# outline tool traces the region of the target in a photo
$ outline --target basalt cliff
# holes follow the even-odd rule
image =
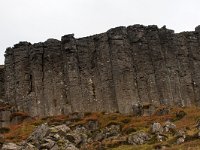
[[[0,67],[0,98],[14,106],[13,110],[27,112],[32,116],[47,116],[63,114],[67,114],[73,112],[108,112],[133,113],[133,106],[138,104],[143,105],[150,104],[153,106],[165,105],[176,106],[200,106],[200,27],[196,27],[195,31],[178,33],[168,29],[164,25],[161,29],[154,25],[150,26],[136,25],[132,26],[114,28],[104,33],[82,38],[76,39],[73,34],[62,36],[61,41],[54,39],[49,39],[44,42],[32,44],[27,42],[21,42],[6,50],[5,55],[5,65]]]

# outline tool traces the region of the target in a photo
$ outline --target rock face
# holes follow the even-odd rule
[[[2,65],[0,65],[0,98],[1,100],[4,96],[4,66]]]
[[[42,43],[31,44],[27,42],[21,42],[13,47],[6,50],[5,59],[5,101],[15,105],[17,110],[29,112],[33,116],[45,116],[63,114],[74,112],[83,112],[98,111],[113,112],[118,111],[122,113],[133,113],[133,104],[151,104],[155,106],[163,105],[183,106],[200,105],[200,32],[198,28],[192,32],[186,32],[175,34],[175,32],[164,27],[159,29],[156,25],[150,26],[135,25],[127,27],[118,27],[110,30],[104,33],[78,39],[74,39],[74,34],[63,36],[61,40],[50,39]]]

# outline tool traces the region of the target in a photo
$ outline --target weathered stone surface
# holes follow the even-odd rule
[[[166,121],[163,128],[164,128],[164,132],[171,132],[175,131],[176,127],[177,126],[173,123],[169,121]]]
[[[194,31],[175,34],[173,30],[166,29],[166,27],[159,28],[154,25],[150,26],[136,25],[126,27],[118,27],[110,30],[104,33],[78,39],[74,38],[73,34],[63,36],[61,40],[49,39],[42,43],[31,44],[27,42],[21,42],[13,47],[6,50],[5,59],[5,68],[0,70],[0,98],[5,95],[5,101],[15,105],[15,110],[25,111],[31,114],[31,116],[44,116],[64,114],[75,112],[93,112],[98,111],[128,113],[134,113],[137,115],[144,114],[146,115],[153,114],[153,110],[160,105],[175,106],[185,106],[200,105],[200,38],[199,25]],[[143,112],[135,107],[136,103],[146,107],[146,103],[153,107]]]
[[[3,145],[1,149],[2,150],[19,150],[21,148],[19,146],[13,143],[7,143],[3,144]]]
[[[1,100],[4,96],[4,66],[2,65],[0,65],[0,98]]]
[[[152,124],[151,129],[151,133],[162,133],[163,132],[163,128],[160,123],[156,122]]]
[[[47,124],[43,124],[39,126],[35,129],[35,130],[29,137],[27,140],[27,141],[32,142],[33,142],[39,145],[41,141],[42,140],[43,140],[49,130],[49,128]]]
[[[138,133],[134,133],[129,135],[128,138],[128,143],[131,144],[135,145],[135,144],[139,145],[144,144],[149,140],[151,139],[151,136],[144,132],[140,132]]]

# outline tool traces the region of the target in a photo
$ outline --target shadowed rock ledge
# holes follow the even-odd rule
[[[49,39],[45,42],[32,44],[27,42],[21,42],[6,50],[5,59],[5,68],[4,87],[5,101],[15,106],[16,111],[23,111],[27,112],[33,116],[46,116],[62,114],[67,114],[73,112],[91,112],[100,111],[108,112],[133,113],[133,106],[139,104],[143,105],[150,104],[154,106],[164,105],[177,106],[191,106],[200,104],[200,31],[198,26],[195,31],[175,34],[173,30],[166,29],[165,27],[159,28],[154,25],[150,26],[136,25],[125,27],[119,27],[111,29],[105,33],[95,35],[78,39],[75,39],[73,34],[63,36],[61,40]],[[3,91],[2,87],[0,83],[0,90]],[[0,67],[0,76],[2,70]],[[3,78],[0,78],[1,83]]]

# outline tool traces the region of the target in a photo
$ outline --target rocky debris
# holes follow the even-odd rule
[[[181,144],[185,142],[186,136],[186,131],[184,130],[178,130],[176,136],[177,138],[176,142],[177,144]]]
[[[91,140],[96,141],[101,141],[105,139],[110,137],[119,136],[121,132],[121,128],[120,125],[110,125],[110,126],[103,128],[105,129],[100,130],[96,130],[91,138]]]
[[[163,128],[164,128],[164,132],[172,132],[176,129],[176,125],[168,120],[169,121],[166,121]]]
[[[93,130],[91,131],[96,130],[99,128],[99,124],[98,121],[92,120],[91,120],[87,122],[86,126],[87,130]]]
[[[109,125],[111,126],[105,128],[98,133],[93,137],[92,138],[91,131],[95,131],[93,130],[89,130],[84,127],[79,125],[75,127],[70,128],[64,124],[58,125],[56,126],[52,125],[50,126],[46,123],[37,127],[34,132],[30,135],[26,141],[24,141],[20,144],[19,145],[19,149],[22,150],[32,150],[43,149],[56,150],[60,149],[67,150],[76,150],[82,147],[88,143],[90,143],[96,141],[101,141],[106,140],[122,142],[126,143],[126,138],[119,136],[120,134],[120,126],[118,125]]]
[[[133,133],[128,136],[128,142],[129,144],[133,144],[136,145],[134,144],[139,145],[144,144],[151,139],[151,136],[144,132],[140,132],[138,133]]]
[[[107,127],[103,130],[103,132],[106,136],[106,138],[113,136],[118,136],[116,135],[120,134],[121,129],[120,125],[111,125]]]
[[[139,116],[152,114],[156,107],[161,105],[185,107],[183,106],[199,105],[200,98],[199,91],[200,86],[199,73],[200,58],[199,51],[200,37],[199,26],[194,31],[190,32],[175,33],[165,27],[159,28],[154,25],[148,26],[136,25],[125,27],[119,27],[111,29],[105,33],[95,35],[79,39],[75,39],[73,34],[62,36],[61,41],[54,39],[50,39],[44,42],[32,44],[27,42],[21,42],[15,45],[11,48],[6,48],[4,70],[0,69],[0,99],[3,92],[6,101],[16,106],[16,110],[27,112],[33,116],[50,116],[64,114],[68,114],[74,112],[108,112],[133,113]],[[150,103],[152,107],[143,110],[138,106],[134,105],[138,103],[145,104]],[[169,113],[166,108],[158,113],[162,115]],[[2,71],[6,71],[2,77]],[[77,115],[74,119],[79,119]]]
[[[181,144],[185,142],[185,138],[184,137],[181,137],[177,138],[177,139],[176,143],[179,144]]]
[[[20,150],[36,150],[36,147],[30,143],[21,143],[20,148]]]
[[[158,144],[160,145],[155,145],[155,149],[162,149],[166,148],[166,143],[174,141],[173,144],[181,144],[187,141],[191,138],[199,138],[200,136],[196,134],[192,136],[187,135],[187,127],[179,130],[176,129],[176,125],[168,120],[162,125],[158,122],[154,122],[150,127],[150,132],[143,129],[130,133],[124,133],[120,125],[113,122],[106,126],[102,128],[98,125],[98,121],[94,120],[88,120],[88,122],[81,124],[76,124],[68,126],[64,123],[59,125],[49,124],[45,123],[37,127],[33,133],[24,141],[18,144],[10,143],[6,143],[2,142],[2,148],[6,149],[29,150],[74,150],[83,149],[81,150],[90,149],[106,149],[120,146],[121,145],[131,145],[154,144]],[[81,122],[82,120],[77,121]]]
[[[73,131],[68,127],[64,124],[56,126],[49,126],[46,124],[42,124],[31,134],[29,138],[20,145],[22,150],[25,149],[43,149],[56,150],[60,149],[73,150],[78,150],[78,148],[74,145],[78,145],[82,141],[82,137],[79,135],[82,133],[76,133],[76,131]]]
[[[158,134],[160,133],[156,134],[156,137],[157,141],[162,142],[162,141],[166,141],[167,137],[166,135],[162,134]]]
[[[13,143],[6,143],[5,145],[4,143],[1,149],[2,150],[20,150],[20,147],[17,145]]]
[[[71,130],[69,127],[64,124],[60,125],[57,126],[53,127],[52,126],[49,130],[52,132],[56,132],[54,133],[60,132],[60,134],[70,132]]]
[[[39,126],[38,126],[35,131],[31,134],[27,140],[29,142],[33,142],[37,144],[39,144],[44,138],[49,130],[49,126],[47,124],[43,124]]]
[[[186,132],[183,128],[182,130],[178,130],[176,134],[177,137],[183,137],[185,140],[186,136]]]
[[[153,134],[159,133],[163,133],[163,128],[161,124],[157,122],[156,122],[152,124],[151,129],[151,133],[155,133]]]

